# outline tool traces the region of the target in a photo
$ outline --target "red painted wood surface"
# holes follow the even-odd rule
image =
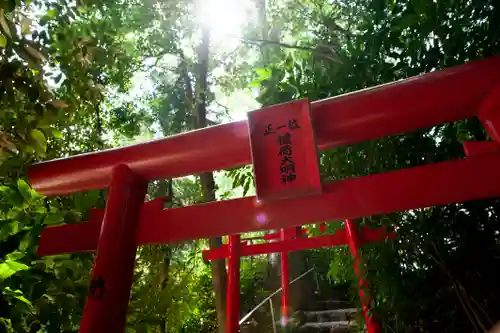
[[[269,233],[263,235],[260,239],[269,240],[273,240],[282,238],[281,237],[281,231],[277,232]],[[298,237],[307,237],[308,229],[308,228],[301,227],[300,229],[296,231],[296,233],[293,238]]]
[[[488,95],[484,99],[481,104],[479,111],[477,113],[480,120],[487,133],[496,143],[500,144],[500,84],[497,84],[496,86],[488,90]]]
[[[136,239],[139,221],[139,211],[146,193],[147,182],[136,175],[127,167],[123,165],[117,165],[113,170],[111,183],[104,218],[101,223],[89,223],[97,233],[93,237],[99,237],[97,245],[97,254],[92,273],[92,279],[80,326],[80,333],[124,333],[136,253]],[[55,242],[67,242],[72,240],[63,237]]]
[[[321,193],[322,189],[318,161],[318,156],[314,133],[311,122],[309,101],[306,99],[272,106],[248,113],[248,119],[253,169],[254,170],[257,200],[265,201],[288,198]]]
[[[260,203],[251,197],[164,210],[142,210],[137,241],[139,245],[178,242],[201,238],[294,226],[395,212],[418,208],[492,197],[500,196],[500,178],[497,173],[500,168],[500,154],[486,154],[452,161],[340,181],[326,184],[323,194],[268,203]],[[90,222],[71,225],[49,227],[42,230],[38,254],[43,255],[95,250],[99,234]]]
[[[251,256],[271,253],[288,252],[298,251],[324,247],[339,246],[347,245],[346,234],[344,229],[339,229],[335,234],[308,238],[289,239],[282,241],[250,245],[242,244],[240,248],[240,256]],[[388,233],[381,229],[372,229],[362,226],[359,233],[362,244],[372,242],[377,242],[386,239],[391,239],[395,237],[395,233]],[[229,254],[227,244],[223,244],[222,247],[209,250],[203,250],[203,258],[206,260],[214,260],[227,258]]]
[[[469,141],[463,143],[464,153],[465,151],[466,156],[470,157],[472,156],[493,153],[498,153],[500,150],[500,145],[499,145],[494,141]]]
[[[346,219],[344,224],[345,226],[346,239],[348,243],[351,255],[354,259],[354,271],[358,279],[358,286],[361,306],[368,333],[380,333],[381,331],[379,323],[376,319],[371,306],[372,301],[371,296],[369,293],[368,283],[365,277],[365,272],[363,268],[363,263],[359,249],[361,244],[361,240],[358,232],[356,223],[350,219]]]
[[[83,252],[97,249],[97,243],[105,211],[97,209],[90,209],[88,222],[76,224],[68,224],[44,228],[41,233],[37,255],[41,256],[62,253],[66,253]],[[140,220],[147,214],[153,214],[162,210],[165,202],[171,199],[164,196],[164,198],[158,198],[149,202],[143,203],[140,208]],[[72,250],[68,252],[67,247],[70,246]],[[90,239],[85,238],[90,236]]]
[[[289,295],[290,291],[289,284],[289,260],[287,251],[283,251],[280,253],[281,269],[281,289],[282,287],[281,296],[282,300],[281,307],[281,323],[282,327],[287,327],[289,319],[289,310],[288,312],[289,304]],[[288,239],[286,229],[280,229],[280,238],[282,242]]]
[[[394,83],[312,103],[312,121],[319,150],[370,140],[474,116],[483,100],[495,84],[500,81],[500,57],[494,57],[478,61]],[[112,166],[119,164],[125,164],[148,180],[177,177],[249,164],[251,160],[247,121],[241,121],[190,132],[163,139],[126,147],[37,164],[29,169],[28,177],[33,188],[46,195],[58,195],[87,190],[104,188],[109,185]]]
[[[226,333],[239,333],[240,305],[240,235],[229,235],[228,254],[228,271],[227,290],[226,321]]]

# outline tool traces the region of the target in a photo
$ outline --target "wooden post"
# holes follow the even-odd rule
[[[144,201],[147,183],[135,174],[125,165],[119,165],[113,168],[106,207],[97,247],[97,254],[92,274],[92,278],[86,302],[80,327],[80,333],[123,333],[125,329],[126,317],[133,275],[136,252],[136,240],[140,208]]]

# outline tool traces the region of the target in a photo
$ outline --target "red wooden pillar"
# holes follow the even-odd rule
[[[358,285],[361,305],[368,333],[377,333],[381,332],[380,326],[371,310],[371,299],[368,293],[368,284],[364,277],[364,273],[360,266],[362,262],[358,250],[360,246],[360,243],[356,225],[351,219],[345,219],[345,226],[347,242],[349,246],[351,254],[354,258],[354,269],[355,273],[358,278]]]
[[[282,298],[281,321],[282,326],[284,327],[288,326],[289,315],[288,311],[289,305],[289,271],[288,256],[288,252],[284,251],[281,254],[281,276]],[[282,241],[287,239],[287,229],[280,229],[280,237]],[[292,232],[294,231],[292,228]]]
[[[226,315],[226,333],[239,333],[240,299],[240,235],[230,235],[228,243],[229,247],[228,266],[227,296]]]
[[[125,329],[126,317],[133,275],[136,252],[136,238],[140,207],[143,203],[148,183],[135,174],[126,165],[119,165],[113,168],[106,207],[97,247],[97,254],[92,274],[92,279],[80,326],[80,333],[123,333]]]
[[[489,141],[472,141],[464,142],[463,146],[467,157],[493,153],[497,153],[500,149],[500,84],[494,87],[484,99],[479,110],[477,115],[488,135],[493,140]]]
[[[478,117],[483,125],[488,135],[498,144],[500,144],[500,84],[492,88],[489,93],[483,101],[483,102],[478,113]]]

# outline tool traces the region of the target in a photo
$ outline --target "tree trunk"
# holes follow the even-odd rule
[[[171,259],[172,250],[170,247],[166,247],[164,255],[164,260],[161,267],[162,272],[161,285],[161,290],[163,291],[167,286],[169,280],[169,276]],[[165,315],[165,317],[162,321],[161,326],[160,328],[162,333],[166,333],[168,332],[168,328],[167,326],[168,322]]]
[[[269,253],[267,255],[268,261],[266,269],[266,275],[264,283],[264,288],[271,293],[281,287],[281,268],[280,253]],[[269,40],[269,26],[266,13],[267,11],[266,0],[255,0],[255,3],[258,10],[258,20],[260,28],[260,40]],[[270,63],[270,49],[269,45],[262,43],[260,46],[260,66],[266,68]],[[279,316],[281,305],[281,295],[279,292],[273,299],[274,312]],[[280,230],[278,229],[268,231],[271,233],[274,232],[280,232]],[[273,242],[274,240],[269,241]]]
[[[267,40],[269,36],[269,27],[266,15],[266,0],[257,0],[256,5],[258,9],[258,18],[259,24],[261,28],[261,36],[260,36],[262,40]],[[260,44],[261,54],[262,67],[267,66],[270,58],[269,53],[269,46],[264,43]]]
[[[170,267],[171,262],[172,250],[170,246],[166,245],[161,247],[164,248],[164,258],[162,263],[160,267],[161,272],[160,283],[160,288],[162,291],[166,288],[169,281],[169,277]],[[173,183],[172,179],[164,179],[158,181],[158,186],[153,194],[153,199],[164,197],[169,197],[173,200]],[[161,333],[168,333],[168,321],[166,315],[159,323]]]
[[[202,35],[202,41],[198,49],[198,79],[196,87],[196,108],[195,119],[196,121],[195,128],[203,128],[207,126],[206,109],[206,94],[208,90],[207,76],[208,72],[209,48],[209,44],[210,34],[208,28],[203,28]],[[226,291],[227,277],[224,259],[211,261],[212,273],[212,282],[214,289],[216,301],[216,305],[218,328],[219,333],[225,333],[226,305]],[[203,193],[204,202],[216,201],[215,190],[215,184],[212,171],[200,175],[200,179]],[[209,245],[210,249],[221,247],[222,243],[221,237],[209,238]]]

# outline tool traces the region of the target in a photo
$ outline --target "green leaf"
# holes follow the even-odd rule
[[[261,81],[259,80],[254,80],[248,84],[248,87],[251,88],[260,88],[261,86]]]
[[[0,263],[0,281],[4,280],[8,278],[18,272],[24,270],[28,270],[30,267],[24,264],[14,261],[8,260],[3,263]]]
[[[39,205],[37,207],[36,205],[34,209],[33,210],[34,212],[38,214],[43,215],[47,214],[47,210],[45,206]]]
[[[41,131],[37,129],[33,129],[31,132],[31,134],[32,138],[36,140],[37,142],[45,144],[46,139],[45,136],[42,131]]]
[[[2,224],[1,226],[0,233],[0,246],[1,244],[0,251],[0,259],[2,258],[4,254],[7,254],[11,252],[16,250],[16,249],[18,245],[17,243],[16,248],[12,245],[7,244],[7,248],[10,248],[10,252],[5,249],[5,240],[9,240],[10,242],[10,237],[20,232],[20,223],[17,221],[10,221],[12,222]]]
[[[32,131],[31,129],[31,136],[37,143],[37,147],[35,147],[40,149],[36,149],[37,153],[39,153],[40,154],[45,152],[46,150],[46,140],[45,136],[42,131],[41,131],[37,129],[33,129]]]
[[[32,303],[26,298],[21,290],[17,289],[18,290],[13,290],[9,287],[5,287],[3,291],[4,295],[13,297],[14,298],[28,305],[31,310],[33,307]]]
[[[62,132],[57,129],[52,129],[52,136],[53,134],[54,138],[59,139],[63,139],[64,137],[62,133]]]
[[[28,232],[21,240],[18,249],[23,252],[24,252],[33,244],[32,239]]]
[[[3,32],[7,37],[12,38],[12,33],[10,29],[9,25],[6,18],[5,18],[3,9],[0,9],[0,26]]]
[[[24,257],[25,255],[25,253],[24,252],[16,251],[7,255],[6,257],[8,261],[15,261],[20,259]]]
[[[22,230],[18,232],[19,228],[19,222],[15,222],[17,225],[17,227],[11,228],[11,235],[7,237],[7,239],[1,242],[0,243],[0,259],[4,256],[17,250],[23,239],[26,235],[28,232],[28,230]]]
[[[30,33],[31,28],[32,20],[26,17],[22,17],[24,18],[21,21],[21,33],[24,35],[26,35]]]
[[[47,299],[48,302],[52,304],[55,304],[56,302],[55,298],[52,296],[48,294],[43,294],[42,297],[46,299]]]
[[[5,48],[5,47],[7,44],[7,40],[1,33],[0,36],[0,47]]]
[[[4,225],[6,225],[13,222],[13,220],[11,219],[2,219],[4,220],[0,220],[0,228]]]
[[[18,55],[24,60],[27,62],[29,67],[33,69],[40,70],[41,68],[41,63],[31,56],[26,49],[27,48],[16,48],[15,50]]]
[[[246,181],[244,185],[243,193],[243,197],[244,195],[245,197],[248,192],[250,187],[250,182],[248,181]]]
[[[82,5],[81,5],[77,7],[77,11],[81,13],[85,13],[89,10],[88,9],[86,6]]]
[[[55,107],[58,108],[62,108],[60,109],[67,108],[69,106],[66,102],[59,100],[53,100],[49,103],[51,104]]]
[[[259,77],[259,81],[260,79],[261,81],[269,79],[272,75],[272,70],[267,68],[259,68],[255,70]]]
[[[37,63],[39,63],[47,60],[43,54],[39,51],[33,47],[28,45],[24,45],[26,46],[24,47],[26,51],[32,58],[33,59],[37,61]]]
[[[29,306],[31,308],[33,307],[32,303],[26,298],[22,295],[17,295],[13,296],[13,297],[23,302]]]
[[[232,188],[235,188],[239,186],[240,184],[240,174],[239,173],[235,174],[235,175],[233,179]]]
[[[0,326],[0,328],[4,328],[7,329],[7,332],[13,332],[12,323],[11,324],[11,319],[4,318],[0,318],[0,324],[4,325],[2,326]]]
[[[48,215],[44,218],[43,223],[46,225],[53,225],[60,224],[64,222],[64,218],[62,214],[58,213],[53,213]]]
[[[21,194],[26,201],[30,201],[32,199],[30,186],[27,183],[27,182],[22,179],[18,179],[17,183],[18,189]]]
[[[57,17],[57,10],[55,9],[52,9],[48,10],[48,11],[46,15],[49,17],[47,18],[54,19]]]
[[[16,153],[19,151],[18,150],[15,143],[13,141],[9,134],[8,136],[6,133],[0,132],[0,147],[8,150],[14,153]]]

